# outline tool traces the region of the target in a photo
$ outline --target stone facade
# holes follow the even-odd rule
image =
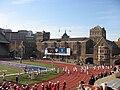
[[[79,62],[83,62],[87,64],[89,63],[94,64],[92,63],[97,64],[108,65],[113,63],[113,56],[116,55],[120,54],[118,45],[114,42],[106,39],[106,33],[105,28],[101,28],[100,26],[97,26],[91,29],[90,30],[90,36],[88,37],[72,38],[66,34],[66,31],[61,38],[55,39],[50,39],[50,33],[48,32],[40,32],[36,34],[36,40],[37,50],[40,51],[41,57],[45,56],[53,58],[57,60],[61,60],[59,59],[64,58],[66,60],[71,60]],[[61,55],[53,53],[51,54],[45,54],[45,49],[48,48],[61,48],[59,47],[70,48],[70,55]]]

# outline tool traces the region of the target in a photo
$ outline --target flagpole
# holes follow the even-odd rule
[[[69,28],[69,39],[71,35],[71,30]]]
[[[60,48],[60,27],[59,29],[59,39],[58,44],[58,48]],[[60,55],[58,55],[58,59],[60,59]]]
[[[60,37],[60,27],[59,29],[59,39]]]

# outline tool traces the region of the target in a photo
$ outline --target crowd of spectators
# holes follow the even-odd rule
[[[42,90],[60,90],[60,82],[58,80],[56,83],[52,83],[50,80],[49,83],[45,85],[44,84],[43,82],[41,85]],[[65,90],[66,88],[66,83],[65,79],[62,86],[62,90]]]
[[[109,87],[108,85],[107,87],[107,83],[102,83],[101,85],[97,86],[86,84],[80,82],[79,86],[80,87],[76,89],[79,90],[117,90],[117,89]]]
[[[92,75],[90,79],[89,80],[88,84],[85,84],[84,81],[80,81],[78,86],[77,89],[80,90],[117,90],[117,89],[107,86],[107,83],[106,82],[101,84],[102,85],[95,86],[94,84],[96,80],[97,82],[97,80],[108,76],[113,74],[114,73],[119,71],[119,67],[117,66],[118,67],[114,66],[115,67],[111,66],[96,66],[98,67],[94,66],[93,69],[96,70],[100,70],[101,69],[105,71],[103,72],[98,72],[98,74],[96,75]],[[112,71],[108,72],[107,73],[106,69],[112,69]]]
[[[30,87],[28,84],[24,85],[22,85],[12,82],[5,82],[5,81],[2,83],[0,83],[0,90],[39,90],[38,87],[40,88],[39,85],[35,84]],[[49,81],[48,84],[46,84],[42,83],[41,85],[41,89],[44,90],[60,90],[60,87],[60,82],[58,81],[55,83],[51,83],[53,82]],[[66,88],[66,82],[64,79],[63,83],[62,82],[61,84],[63,84],[62,87],[62,90],[65,90]]]
[[[28,84],[24,85],[19,85],[15,83],[11,82],[5,82],[4,80],[4,82],[0,84],[0,90],[29,90],[30,88]]]

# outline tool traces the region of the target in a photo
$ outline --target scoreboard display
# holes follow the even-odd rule
[[[55,48],[47,48],[46,51],[47,49],[48,53],[56,53]]]
[[[62,47],[64,48],[61,47],[59,48],[46,48],[45,50],[45,54],[48,55],[53,55],[51,54],[58,55],[70,55],[70,48],[68,48]]]

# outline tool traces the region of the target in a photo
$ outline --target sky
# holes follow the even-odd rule
[[[114,41],[116,41],[119,37],[120,39],[120,0],[0,0],[0,28],[9,29],[11,29],[15,32],[19,30],[32,30],[34,33],[43,31],[49,32],[51,33],[50,37],[53,38],[60,38],[63,34],[66,31],[69,36],[72,37],[89,37],[89,32],[91,28],[93,28],[98,25],[105,28],[107,33],[107,39]],[[59,31],[60,29],[60,33]]]

